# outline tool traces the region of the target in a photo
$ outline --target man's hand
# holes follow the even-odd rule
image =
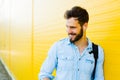
[[[51,80],[48,78],[43,78],[43,80]]]

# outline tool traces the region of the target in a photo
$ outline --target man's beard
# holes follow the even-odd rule
[[[83,29],[81,27],[81,30],[79,34],[77,35],[73,33],[70,34],[72,35],[76,35],[75,39],[74,40],[70,39],[70,42],[73,43],[77,41],[82,38],[83,34]]]

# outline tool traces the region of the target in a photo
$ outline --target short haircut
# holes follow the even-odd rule
[[[70,17],[78,18],[76,19],[80,22],[79,23],[81,26],[81,28],[86,21],[88,24],[89,19],[89,15],[86,9],[83,8],[78,6],[74,6],[71,10],[67,10],[64,15],[64,18],[67,19],[72,18]]]

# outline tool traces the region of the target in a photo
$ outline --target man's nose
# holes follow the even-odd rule
[[[65,30],[69,33],[72,33],[72,29],[71,28],[67,28],[67,30]]]

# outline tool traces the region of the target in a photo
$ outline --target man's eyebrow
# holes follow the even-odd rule
[[[66,27],[76,28],[75,27],[77,26],[70,26],[66,25]]]

